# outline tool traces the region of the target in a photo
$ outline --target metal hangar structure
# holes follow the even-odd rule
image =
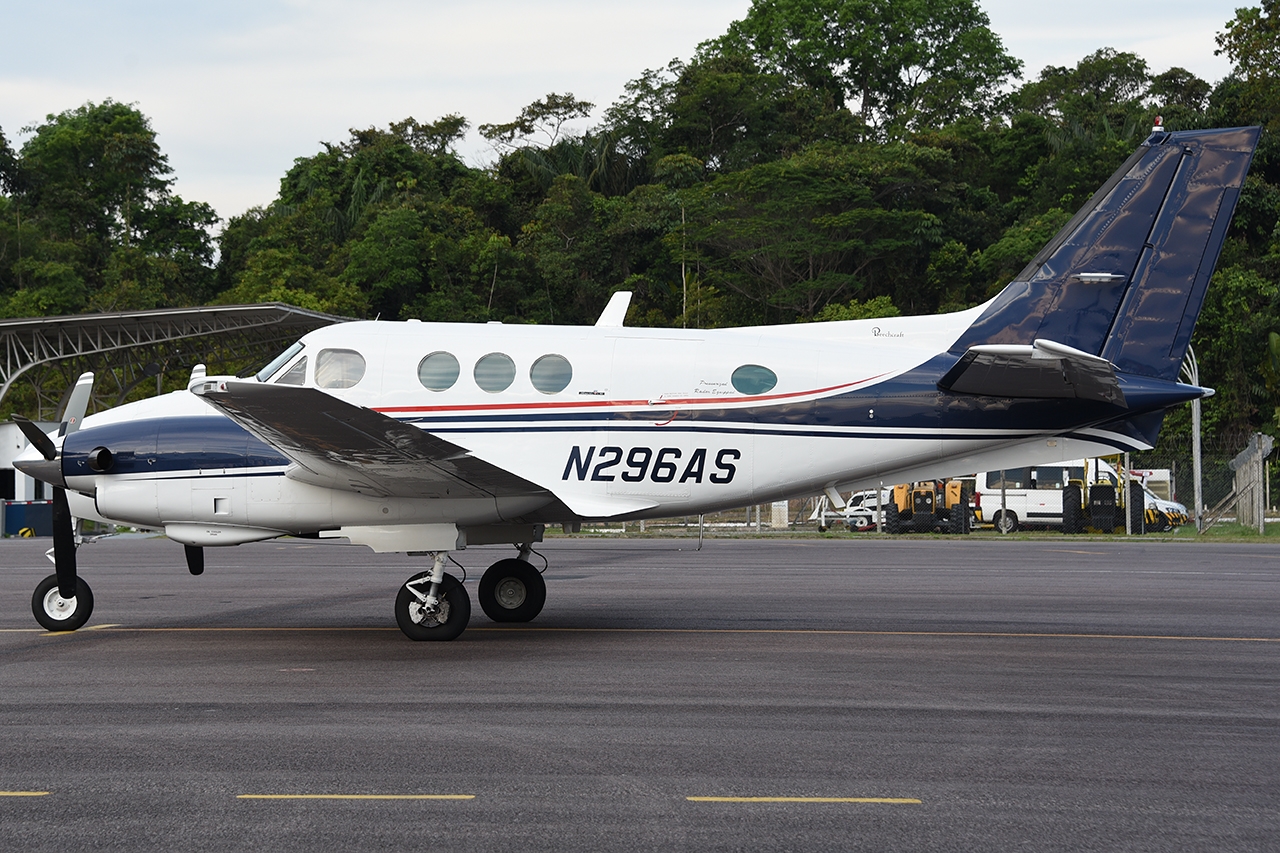
[[[56,419],[78,374],[92,369],[97,375],[91,412],[120,404],[141,382],[154,377],[158,382],[166,372],[179,371],[184,377],[196,363],[207,363],[213,369],[230,363],[264,361],[307,331],[352,319],[275,303],[268,303],[77,315],[0,321],[0,403],[18,380],[23,379],[36,393],[36,411],[23,412],[34,419]]]
[[[152,379],[159,394],[166,373],[185,380],[194,364],[205,363],[215,373],[263,362],[310,330],[352,319],[275,303],[267,303],[0,320],[0,405],[16,383],[26,384],[34,393],[34,401],[23,400],[23,410],[34,402],[32,410],[20,412],[50,428],[56,424],[77,377],[86,370],[95,372],[94,396],[89,409],[91,413],[120,404],[145,382]],[[27,443],[14,423],[0,423],[0,502],[41,500],[46,497],[42,485],[14,471],[12,461]]]

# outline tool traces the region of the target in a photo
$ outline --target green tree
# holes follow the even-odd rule
[[[89,308],[119,310],[195,304],[209,295],[213,252],[210,230],[219,220],[207,204],[184,201],[172,193],[171,170],[147,118],[133,106],[107,101],[48,116],[45,123],[26,129],[32,134],[16,157],[6,158],[4,185],[12,193],[8,207],[13,217],[14,253],[0,255],[0,312],[7,316],[73,312]]]
[[[483,124],[479,126],[480,134],[500,149],[508,150],[533,144],[535,137],[547,137],[544,146],[554,145],[560,138],[564,125],[573,119],[587,118],[594,107],[593,103],[578,99],[571,93],[561,94],[551,93],[523,108],[519,116],[511,122],[500,124]]]
[[[1219,48],[1214,54],[1225,55],[1233,62],[1233,75],[1240,83],[1239,98],[1248,115],[1248,120],[1258,122],[1274,130],[1280,120],[1280,30],[1280,0],[1263,0],[1259,6],[1238,8],[1234,18],[1226,23],[1224,30],[1216,36]]]
[[[904,144],[850,148],[816,147],[794,157],[719,177],[699,188],[690,236],[701,251],[704,274],[711,285],[737,293],[757,306],[757,318],[772,321],[808,318],[832,302],[863,296],[894,295],[917,311],[929,310],[916,287],[915,273],[923,271],[916,260],[942,241],[939,217],[925,208],[928,196],[938,186],[934,171],[946,167],[946,152]]]
[[[989,19],[974,0],[923,0],[907,3],[896,0],[754,0],[746,18],[733,24],[724,39],[758,58],[768,68],[777,69],[805,87],[829,91],[862,118],[866,125],[890,136],[906,130],[945,124],[967,115],[988,116],[997,113],[1001,87],[1020,73],[1021,63],[1006,52],[998,36],[988,27]]]
[[[1243,437],[1271,418],[1276,400],[1266,387],[1270,363],[1269,334],[1280,326],[1280,286],[1253,270],[1231,265],[1215,273],[1192,340],[1199,361],[1201,382],[1215,388],[1217,393],[1203,403],[1203,428],[1207,434],[1225,434]]]

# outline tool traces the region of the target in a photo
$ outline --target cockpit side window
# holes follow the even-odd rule
[[[278,379],[274,384],[302,386],[305,382],[307,364],[308,358],[304,356]]]
[[[329,389],[351,388],[360,381],[366,370],[366,361],[357,351],[346,349],[324,349],[318,354],[315,369],[315,382],[318,387]]]
[[[286,364],[294,358],[304,347],[303,342],[299,341],[293,344],[273,360],[254,376],[260,382],[266,382],[278,371]]]

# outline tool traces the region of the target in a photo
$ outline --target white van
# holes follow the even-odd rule
[[[1080,460],[977,473],[974,491],[974,500],[978,521],[995,525],[1000,529],[1010,532],[1024,525],[1062,526],[1064,522],[1063,511],[1063,490],[1067,485],[1085,483],[1091,486],[1097,483],[1119,484],[1120,476],[1112,466],[1100,459]],[[1144,484],[1135,480],[1133,484],[1143,490],[1146,525],[1148,529],[1166,531],[1187,521],[1187,510],[1182,504],[1159,497]],[[1002,482],[1004,487],[1004,511],[1001,507]]]

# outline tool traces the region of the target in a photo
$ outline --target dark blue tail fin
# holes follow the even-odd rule
[[[1109,359],[1123,372],[1176,380],[1260,133],[1259,127],[1153,134],[997,298],[985,313],[963,334],[951,351],[958,355],[980,344],[1031,344],[1038,339],[1052,341]]]

